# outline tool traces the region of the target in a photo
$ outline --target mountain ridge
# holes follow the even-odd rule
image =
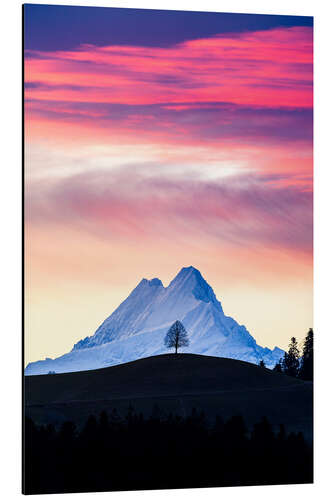
[[[182,351],[191,353],[233,358],[251,362],[257,364],[262,358],[268,366],[273,366],[280,358],[284,352],[276,346],[273,350],[259,346],[244,325],[240,325],[232,318],[225,315],[221,303],[217,299],[213,289],[206,281],[198,269],[190,266],[182,268],[166,288],[159,278],[148,279],[143,278],[127,297],[100,325],[92,336],[86,337],[75,343],[71,351],[53,360],[49,359],[30,363],[26,368],[26,374],[38,374],[50,371],[63,372],[93,369],[119,364],[141,358],[164,353],[163,339],[170,325],[177,320],[181,320],[189,334],[190,346]]]

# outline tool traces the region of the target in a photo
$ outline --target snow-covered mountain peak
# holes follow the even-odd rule
[[[194,296],[195,299],[206,303],[210,302],[219,307],[222,305],[217,301],[215,294],[213,290],[203,277],[199,270],[192,266],[187,267],[183,267],[176,276],[171,282],[168,288],[173,289],[182,290],[182,292],[186,291]]]
[[[156,278],[149,280],[145,278],[143,278],[134,290],[141,289],[147,286],[151,286],[149,287],[156,286],[162,286],[163,288],[163,285],[160,279]]]
[[[162,283],[158,278],[154,278],[150,280],[143,278],[138,284],[132,291],[127,299],[123,303],[123,304],[130,300],[146,297],[146,301],[149,296],[153,296],[165,289]],[[123,305],[121,304],[120,308]]]
[[[166,352],[163,340],[171,324],[178,319],[183,323],[188,333],[190,344],[184,351],[194,353],[235,358],[257,363],[263,358],[267,366],[273,366],[284,353],[278,348],[271,349],[260,347],[244,326],[240,325],[232,318],[225,315],[211,287],[195,267],[191,266],[182,268],[168,286],[164,287],[159,278],[148,279],[143,278],[124,301],[104,320],[93,335],[85,338],[76,343],[71,352],[53,360],[49,359],[28,364],[26,374],[48,373],[48,371],[63,372],[91,369],[118,364],[149,356]]]
[[[191,276],[192,276],[203,279],[201,274],[199,270],[192,266],[187,266],[189,267],[184,267],[182,268],[171,282],[170,284],[173,282],[181,282]]]

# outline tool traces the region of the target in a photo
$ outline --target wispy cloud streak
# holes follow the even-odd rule
[[[224,101],[247,106],[271,106],[278,102],[280,107],[312,107],[312,28],[295,27],[257,32],[225,35],[185,42],[169,48],[153,48],[129,46],[98,47],[86,44],[74,51],[62,51],[46,53],[29,51],[26,61],[26,74],[28,86],[27,96],[39,99],[73,102],[93,102],[139,104],[151,104],[165,102],[207,102]],[[84,89],[73,88],[73,81]]]
[[[210,182],[198,179],[178,179],[140,176],[131,169],[122,168],[118,173],[98,172],[80,175],[51,183],[36,182],[29,190],[31,198],[28,208],[29,219],[38,225],[44,222],[67,225],[90,232],[108,240],[122,238],[135,244],[135,238],[160,239],[174,239],[193,238],[206,239],[207,243],[212,239],[221,240],[231,245],[239,246],[278,247],[287,251],[295,250],[310,254],[312,250],[312,194],[297,187],[272,184],[278,178],[243,175],[224,180]]]

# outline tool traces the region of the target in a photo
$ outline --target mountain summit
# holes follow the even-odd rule
[[[276,347],[272,350],[259,346],[244,326],[240,326],[235,320],[224,314],[221,304],[217,299],[213,290],[195,267],[183,267],[166,288],[157,277],[150,280],[143,279],[113,313],[99,326],[94,335],[84,338],[74,345],[72,351],[54,360],[48,359],[31,363],[25,369],[25,375],[43,374],[50,371],[61,372],[81,371],[105,367],[167,352],[163,342],[165,334],[174,321],[179,320],[183,323],[189,335],[190,345],[182,350],[186,352],[231,358],[257,363],[263,358],[267,367],[273,366],[283,355],[283,351]]]

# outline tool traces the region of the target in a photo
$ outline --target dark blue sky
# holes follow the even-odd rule
[[[313,26],[313,17],[293,16],[216,13],[113,8],[95,7],[84,7],[24,4],[25,48],[32,50],[61,50],[72,49],[83,43],[87,43],[100,46],[113,44],[122,45],[133,45],[166,47],[185,40],[205,37],[220,33],[240,32],[256,30],[266,30],[274,27],[305,26]]]

